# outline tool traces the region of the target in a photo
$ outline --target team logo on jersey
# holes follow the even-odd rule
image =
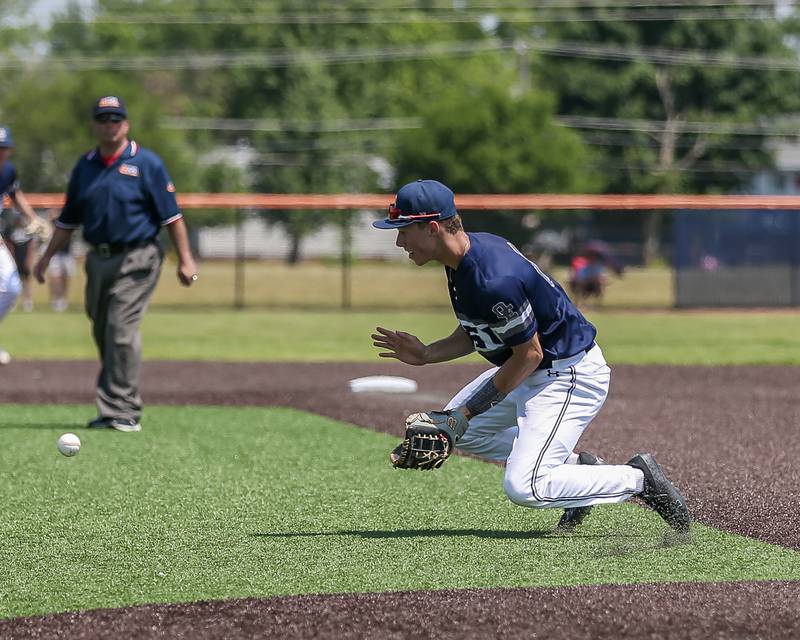
[[[120,108],[120,102],[118,98],[114,96],[108,96],[100,99],[97,106],[99,108],[106,108],[110,107],[115,108]]]
[[[121,174],[133,177],[139,177],[139,167],[135,165],[125,164],[124,163],[119,167],[119,171]]]
[[[516,310],[513,305],[503,302],[499,302],[492,307],[493,312],[499,319],[509,320],[519,315]]]
[[[166,190],[171,193],[174,193],[176,189],[174,185],[171,181],[167,183]]]

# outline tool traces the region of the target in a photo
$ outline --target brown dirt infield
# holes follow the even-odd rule
[[[677,584],[441,592],[430,594],[367,594],[256,599],[189,605],[159,605],[0,621],[0,638],[93,637],[343,637],[429,638],[483,637],[530,638],[653,637],[757,638],[800,637],[800,616],[797,611],[800,583]],[[796,438],[800,415],[796,394],[800,384],[800,367],[704,367],[616,366],[613,373],[611,397],[580,445],[621,463],[635,451],[653,451],[686,496],[697,521],[800,551],[800,528],[796,498],[800,493],[800,438]],[[294,407],[400,435],[403,416],[411,411],[439,406],[484,367],[480,364],[444,365],[415,368],[398,363],[352,364],[250,364],[150,362],[144,364],[142,392],[148,404],[276,405]],[[39,362],[16,362],[0,370],[0,402],[91,403],[97,366],[94,362]],[[421,390],[415,394],[350,394],[345,383],[355,377],[379,374],[400,375],[418,380]],[[435,614],[419,614],[428,598],[434,603]],[[412,627],[407,622],[410,616],[423,618]]]
[[[583,640],[630,638],[642,639],[687,638],[706,640],[710,638],[796,639],[798,628],[796,603],[800,598],[800,583],[689,583],[525,589],[507,589],[300,596],[196,603],[188,605],[153,605],[0,621],[0,637],[17,639],[63,637],[75,640],[122,638],[184,638],[188,640],[278,638],[283,640],[328,639],[377,639],[484,640],[490,638],[533,638]]]

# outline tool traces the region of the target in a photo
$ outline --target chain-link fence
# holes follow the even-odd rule
[[[384,195],[327,196],[236,194],[187,194],[182,198],[192,245],[200,265],[200,280],[189,289],[180,286],[174,273],[176,267],[172,250],[167,246],[168,259],[152,302],[153,307],[344,309],[448,309],[449,301],[441,267],[432,264],[418,269],[395,244],[397,233],[374,229],[371,224],[392,196]],[[800,199],[789,197],[760,197],[511,195],[507,196],[462,196],[457,202],[460,209],[485,210],[490,217],[493,209],[527,211],[540,209],[579,210],[647,212],[683,208],[675,218],[674,244],[677,272],[669,266],[626,270],[624,279],[612,279],[602,304],[610,308],[742,305],[779,306],[800,304],[798,257],[800,212],[787,211],[779,229],[771,212],[775,207],[800,209]],[[83,274],[81,264],[86,248],[77,235],[71,249],[77,263],[72,274],[68,296],[70,309],[82,309]],[[740,261],[754,251],[783,261],[777,270],[760,264],[747,278],[728,269],[734,260],[721,257],[725,250]],[[327,208],[329,216],[307,218],[326,222],[300,226],[269,210],[292,210],[302,222],[303,206],[317,214]],[[741,233],[727,210],[750,208],[747,218],[767,227]],[[56,194],[27,195],[36,206],[56,207],[63,196]],[[563,284],[569,279],[568,267],[540,262]],[[45,287],[34,286],[34,306],[47,308],[49,294]],[[731,232],[739,238],[736,248],[725,240]],[[702,240],[704,261],[694,264]],[[786,262],[782,246],[794,257]],[[709,268],[715,254],[719,265]],[[170,236],[161,234],[166,245]]]

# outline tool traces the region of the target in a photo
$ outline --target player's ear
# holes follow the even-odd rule
[[[439,232],[440,226],[438,222],[436,221],[430,221],[428,224],[428,232],[430,236],[437,235]]]

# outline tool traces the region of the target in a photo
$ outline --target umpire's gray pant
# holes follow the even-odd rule
[[[141,363],[141,342],[139,326],[157,282],[163,260],[163,251],[156,242],[127,251],[104,257],[93,250],[86,255],[85,267],[87,276],[85,299],[86,311],[93,324],[93,336],[99,352],[101,367],[97,383],[96,401],[99,416],[140,420],[143,404],[139,391],[139,379]]]

